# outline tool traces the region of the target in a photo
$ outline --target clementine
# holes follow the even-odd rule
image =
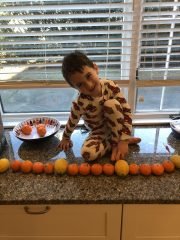
[[[54,164],[50,162],[46,163],[44,165],[44,172],[47,174],[52,174],[54,171]]]
[[[108,176],[110,176],[114,174],[115,169],[113,164],[109,163],[105,163],[103,166],[103,173]]]
[[[163,174],[164,172],[164,168],[162,164],[160,163],[153,163],[151,166],[152,173],[155,175],[159,176]]]
[[[32,131],[32,126],[28,125],[29,124],[24,124],[21,129],[22,133],[26,135],[30,135]]]
[[[79,173],[84,176],[90,174],[91,167],[90,167],[89,163],[81,163],[79,166]]]
[[[164,160],[163,163],[162,162],[165,172],[170,173],[174,171],[175,170],[175,166],[173,162],[168,160]]]
[[[69,165],[68,163],[67,172],[69,175],[74,176],[78,174],[79,170],[78,164],[76,163],[70,163]]]
[[[135,163],[131,163],[129,166],[129,174],[134,175],[138,175],[139,173],[139,165],[138,165]]]
[[[26,160],[22,162],[21,165],[21,171],[24,173],[30,173],[32,170],[33,164],[30,160]]]
[[[37,125],[36,126],[37,129],[42,127],[45,128],[46,128],[46,125],[41,123]]]
[[[34,164],[33,162],[33,168],[32,166],[33,173],[34,173],[38,174],[43,173],[44,169],[44,167],[43,163],[39,162],[35,162]]]
[[[91,173],[96,176],[100,175],[101,173],[102,175],[103,168],[102,170],[102,165],[98,163],[95,163],[91,165]]]
[[[43,127],[38,127],[37,130],[37,132],[40,137],[44,137],[46,133],[46,128],[42,126]]]
[[[10,167],[11,168],[13,172],[17,172],[20,171],[21,167],[21,161],[19,160],[13,160],[12,162],[11,160]]]
[[[139,166],[139,170],[141,174],[147,176],[151,175],[151,165],[147,163],[144,163]]]

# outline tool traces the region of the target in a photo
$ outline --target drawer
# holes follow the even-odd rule
[[[156,240],[175,240],[180,239],[180,230],[179,226],[180,220],[180,205],[164,204],[137,204],[131,205],[126,204],[128,205],[124,205],[123,212],[123,240]]]
[[[39,236],[39,238],[44,236],[54,238],[58,236],[63,237],[57,239],[85,239],[88,237],[87,239],[108,239],[119,240],[120,238],[121,205],[94,205],[89,204],[85,205],[53,205],[49,206],[45,205],[35,205],[23,206],[19,205],[11,206],[4,205],[0,207],[0,239],[5,240],[5,236],[22,237],[28,236],[29,237],[35,237]]]

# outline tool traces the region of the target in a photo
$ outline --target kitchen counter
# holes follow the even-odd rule
[[[141,175],[135,176],[118,177],[116,175],[108,177],[103,175],[99,176],[77,176],[59,175],[33,174],[13,173],[10,169],[7,172],[0,174],[0,204],[99,204],[143,203],[180,204],[180,171],[178,170],[171,174],[165,173],[161,176],[150,176],[146,177]],[[10,129],[5,131],[7,142],[6,148],[0,155],[1,158],[6,157],[10,159],[17,159],[46,162],[49,161],[54,161],[59,158],[67,158],[68,162],[83,162],[80,153],[80,148],[83,141],[87,134],[82,132],[81,129],[77,129],[72,136],[74,144],[73,148],[65,154],[64,152],[60,152],[57,147],[59,143],[59,138],[62,133],[61,129],[57,135],[45,141],[34,143],[29,143],[23,142],[15,137]],[[161,162],[169,157],[169,155],[164,145],[168,145],[172,155],[176,153],[180,154],[180,141],[174,137],[169,126],[136,126],[133,130],[133,135],[141,137],[142,141],[139,145],[131,146],[129,153],[126,159],[128,163],[135,162],[139,164],[145,162],[151,163],[154,162]],[[98,161],[101,163],[110,162],[108,155]]]

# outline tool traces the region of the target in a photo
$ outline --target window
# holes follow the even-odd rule
[[[77,92],[64,81],[61,72],[61,65],[64,55],[76,49],[84,51],[100,67],[100,76],[111,79],[117,82],[124,92],[130,103],[133,111],[135,120],[151,118],[166,118],[171,113],[179,113],[180,91],[180,80],[179,76],[180,66],[180,16],[179,12],[180,4],[177,0],[133,0],[65,0],[46,0],[42,1],[32,0],[7,0],[0,2],[0,92],[1,110],[4,122],[17,121],[28,116],[46,115],[55,116],[62,120],[66,120],[71,106],[71,102],[76,96]]]

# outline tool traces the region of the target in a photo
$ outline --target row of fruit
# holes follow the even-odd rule
[[[169,173],[173,172],[176,168],[180,168],[180,155],[172,155],[169,160],[165,160],[161,163],[154,163],[150,164],[146,163],[143,163],[139,165],[135,163],[128,164],[126,160],[119,160],[114,163],[104,163],[106,164],[94,163],[91,164],[87,163],[82,163],[78,165],[77,163],[69,163],[65,158],[58,159],[53,162],[41,163],[43,162],[34,162],[34,163],[29,160],[22,161],[18,160],[14,160],[10,161],[6,158],[0,159],[0,173],[4,172],[10,169],[14,172],[19,172],[28,173],[32,172],[38,174],[44,173],[49,174],[57,173],[55,174],[61,174],[61,175],[66,173],[72,176],[78,175],[79,174],[84,176],[91,174],[97,176],[103,174],[110,176],[116,173],[118,176],[135,175],[141,174],[147,176],[152,174],[157,175],[161,175],[165,172]]]

